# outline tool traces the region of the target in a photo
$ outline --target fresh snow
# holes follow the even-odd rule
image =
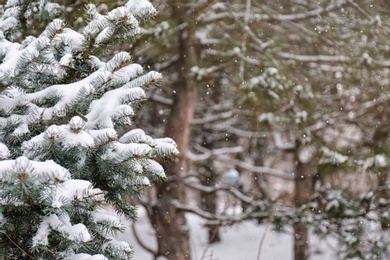
[[[56,183],[70,179],[70,174],[68,170],[57,164],[53,160],[48,160],[44,162],[32,161],[28,160],[28,158],[22,156],[14,160],[6,160],[0,161],[0,181],[4,183],[15,183],[15,184],[20,182],[19,178],[25,178],[27,182],[30,178],[34,185],[40,185],[44,183]]]
[[[86,227],[82,224],[78,224],[72,225],[70,222],[70,217],[66,214],[62,214],[59,216],[52,214],[45,217],[40,224],[37,231],[35,236],[33,237],[32,242],[33,246],[42,245],[48,245],[48,237],[51,230],[56,230],[65,236],[70,240],[77,241],[84,243],[90,241],[91,237]]]
[[[161,177],[166,177],[165,172],[163,168],[160,164],[153,160],[149,159],[147,159],[144,165],[145,169],[150,172],[154,175]]]
[[[291,229],[284,233],[280,233],[275,231],[265,223],[260,225],[253,221],[248,221],[235,225],[221,228],[221,235],[222,241],[208,247],[207,242],[207,230],[204,226],[204,220],[193,214],[187,214],[186,216],[190,229],[190,235],[192,251],[192,258],[196,260],[257,260],[258,255],[261,242],[263,240],[261,248],[260,260],[293,260],[293,240]],[[310,234],[310,260],[334,260],[338,259],[336,255],[334,239],[324,240],[320,239],[313,234]],[[138,219],[135,223],[135,227],[143,242],[152,248],[156,248],[156,244],[153,230],[143,209],[139,207],[139,215]],[[123,240],[127,242],[133,247],[134,251],[133,260],[152,260],[153,256],[139,246],[129,227],[125,233],[119,234],[118,240]],[[159,260],[167,259],[160,256]],[[127,227],[132,224],[126,222]]]
[[[150,145],[151,146],[155,146],[156,144],[154,140],[154,139],[147,135],[145,133],[142,129],[133,129],[124,134],[119,140],[122,143],[145,143]]]
[[[322,147],[321,149],[322,155],[319,161],[319,164],[328,164],[335,165],[343,163],[347,161],[348,159],[348,157],[341,154],[335,151],[333,151],[326,147]]]
[[[118,241],[112,240],[106,243],[102,246],[105,251],[113,251],[114,249],[117,250],[124,251],[130,253],[133,251],[128,243],[127,243],[123,241]]]
[[[143,16],[156,13],[156,11],[152,4],[149,1],[145,0],[131,0],[133,1],[129,1],[126,3],[126,7],[133,15],[138,16]]]
[[[378,154],[374,156],[366,159],[363,163],[364,170],[365,169],[367,169],[371,167],[384,168],[389,166],[390,165],[390,161],[388,160],[384,154]]]
[[[85,147],[89,148],[94,146],[94,140],[86,131],[82,131],[77,133],[75,133],[67,126],[65,126],[64,129],[65,131],[62,132],[62,141],[64,145],[64,148],[81,147]]]
[[[64,260],[108,260],[107,258],[102,255],[96,255],[90,256],[92,255],[81,253],[83,254],[78,254],[74,255],[64,258]]]
[[[298,155],[298,158],[301,163],[306,163],[310,162],[313,157],[314,153],[315,155],[315,151],[316,151],[314,146],[306,146],[302,148]]]
[[[92,198],[99,201],[104,201],[104,194],[100,189],[96,188],[91,189],[92,185],[89,181],[82,180],[76,179],[70,179],[62,184],[61,187],[57,188],[52,202],[52,208],[60,208],[63,206],[64,202],[68,202],[72,200],[82,200],[85,198]]]
[[[156,147],[155,150],[159,151],[157,152],[163,155],[170,154],[179,154],[179,152],[177,149],[176,143],[173,140],[173,139],[167,137],[165,138],[159,138],[155,139],[156,143]]]
[[[135,143],[123,144],[118,142],[114,142],[116,143],[113,143],[111,148],[107,149],[104,154],[100,157],[104,160],[109,159],[111,159],[117,163],[120,163],[124,161],[128,160],[132,158],[146,157],[151,151],[152,150],[150,146],[146,144],[133,144]]]
[[[60,60],[60,65],[65,66],[69,66],[71,62],[73,59],[73,57],[71,53],[67,53],[69,54],[65,54]]]
[[[46,3],[44,9],[45,7],[45,10],[49,13],[54,13],[58,11],[59,10],[61,10],[61,6],[59,4],[55,3]]]
[[[109,27],[107,27],[101,31],[98,35],[95,40],[95,43],[97,46],[108,40],[114,33],[113,29]]]
[[[102,222],[109,221],[115,224],[114,225],[115,227],[119,229],[125,228],[121,220],[120,219],[116,214],[108,212],[103,212],[99,211],[99,212],[96,211],[92,213],[92,218],[97,222]]]
[[[6,159],[10,156],[10,152],[6,145],[4,145],[4,144],[0,142],[0,160],[2,160]]]
[[[147,186],[150,186],[151,184],[150,185],[150,181],[147,177],[143,176],[145,177],[140,177],[142,178],[141,180],[141,182],[142,180],[141,185]]]

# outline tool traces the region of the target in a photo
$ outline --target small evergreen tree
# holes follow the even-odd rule
[[[86,6],[87,19],[86,26],[77,31],[68,28],[62,20],[54,19],[36,37],[28,36],[19,43],[14,40],[25,33],[25,28],[35,25],[27,23],[29,18],[50,13],[50,8],[61,9],[59,5],[41,1],[30,3],[22,1],[10,1],[0,9],[0,192],[0,258],[13,259],[33,258],[38,259],[92,259],[130,259],[132,251],[128,244],[114,240],[113,235],[124,228],[118,217],[106,213],[101,207],[110,203],[119,212],[132,219],[136,216],[134,207],[126,203],[126,196],[138,194],[152,182],[165,177],[163,168],[156,160],[173,157],[178,153],[174,141],[168,138],[153,139],[142,130],[129,127],[136,106],[147,97],[143,89],[157,85],[161,78],[160,74],[153,71],[145,73],[140,65],[132,63],[130,55],[125,52],[118,52],[110,59],[103,59],[119,44],[133,39],[141,32],[138,20],[152,16],[156,11],[147,0],[130,1],[124,6],[116,8],[106,14],[100,14],[92,3]],[[119,136],[118,131],[126,133]]]

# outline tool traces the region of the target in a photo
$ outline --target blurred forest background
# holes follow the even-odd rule
[[[164,257],[168,259],[191,259],[191,250],[186,213],[193,213],[203,218],[209,231],[209,243],[216,243],[224,238],[219,230],[223,226],[253,220],[279,231],[294,230],[294,260],[310,259],[308,237],[310,229],[320,237],[336,237],[340,259],[389,259],[390,197],[389,183],[390,165],[390,2],[386,0],[237,0],[156,0],[151,2],[159,12],[155,18],[141,22],[143,33],[133,44],[122,43],[117,49],[129,51],[134,61],[151,70],[163,73],[163,82],[160,87],[148,89],[148,99],[136,115],[134,126],[143,128],[153,137],[169,136],[176,141],[181,156],[172,162],[162,162],[168,178],[145,192],[138,198],[128,198],[129,202],[143,207],[154,229],[157,248],[150,248],[147,241],[139,241],[155,258]],[[69,24],[77,28],[83,25],[79,18],[87,2],[82,0],[59,0],[58,14]],[[101,14],[123,3],[114,1],[101,1],[95,4]],[[26,35],[40,33],[39,21],[33,28],[26,28]]]

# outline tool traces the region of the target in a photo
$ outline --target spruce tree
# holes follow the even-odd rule
[[[0,235],[0,259],[130,259],[132,251],[128,244],[114,239],[116,233],[125,229],[119,218],[109,214],[103,209],[107,205],[112,205],[118,213],[132,219],[136,217],[135,207],[126,202],[127,196],[136,196],[152,183],[165,177],[164,171],[158,160],[171,158],[178,153],[174,141],[168,138],[153,139],[142,130],[134,128],[131,119],[140,103],[146,98],[144,89],[157,86],[162,76],[156,71],[145,72],[141,66],[132,62],[130,53],[117,51],[119,45],[135,39],[141,31],[139,20],[153,16],[156,11],[147,0],[129,1],[126,5],[114,9],[105,14],[99,13],[97,7],[91,3],[86,6],[86,25],[78,30],[70,29],[61,19],[54,19],[36,36],[23,37],[40,17],[43,22],[53,14],[51,7],[60,10],[62,6],[44,1],[21,1],[10,1],[0,8]]]

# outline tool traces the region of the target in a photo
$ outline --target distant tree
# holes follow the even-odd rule
[[[384,217],[380,205],[374,200],[386,201],[386,182],[389,165],[389,139],[388,134],[389,92],[386,79],[389,55],[387,43],[388,25],[383,18],[388,10],[383,1],[371,4],[367,1],[312,1],[304,2],[268,1],[260,3],[248,0],[245,5],[232,1],[215,9],[209,8],[215,15],[205,14],[205,20],[222,24],[214,31],[227,38],[220,43],[223,47],[227,41],[236,42],[236,46],[223,51],[209,51],[210,54],[237,60],[237,65],[232,69],[239,72],[240,77],[230,77],[232,84],[236,85],[236,104],[251,112],[252,129],[260,129],[267,132],[276,149],[293,155],[293,166],[290,170],[294,174],[295,184],[294,201],[297,209],[288,222],[295,227],[295,259],[307,259],[310,253],[308,245],[308,226],[319,227],[321,222],[311,223],[309,215],[315,218],[309,211],[318,212],[323,222],[329,221],[339,227],[330,229],[340,240],[340,254],[344,257],[382,257],[387,249],[379,245],[381,240],[374,240],[362,231],[368,225],[358,225],[359,221],[380,221]],[[325,204],[331,196],[339,199],[336,208],[343,213],[336,216],[331,213],[333,205],[310,204],[315,196],[323,196]],[[348,177],[360,180],[360,185],[354,188],[332,184],[330,180],[338,178],[342,171],[345,182]],[[363,178],[364,173],[381,183],[381,188],[369,185]],[[346,224],[344,229],[337,225],[352,222],[359,226],[359,231]],[[314,189],[317,179],[321,179],[318,190]],[[354,212],[341,211],[342,205]],[[370,214],[378,215],[378,219],[372,220]],[[352,234],[347,240],[345,234]]]
[[[120,51],[107,60],[108,52],[121,43],[134,40],[141,32],[138,20],[152,17],[157,12],[147,0],[132,1],[105,14],[100,14],[94,4],[86,5],[87,24],[77,31],[67,27],[61,19],[54,19],[34,36],[27,36],[26,31],[34,25],[29,18],[39,19],[51,14],[61,5],[44,1],[8,1],[2,8],[0,15],[0,242],[0,257],[8,259],[79,259],[93,255],[95,259],[130,259],[133,250],[127,243],[114,240],[113,235],[125,229],[118,216],[109,215],[102,207],[112,205],[116,212],[134,220],[136,216],[135,207],[127,202],[127,196],[137,196],[153,182],[166,178],[163,168],[158,161],[178,156],[176,145],[171,138],[152,139],[141,129],[135,129],[132,125],[132,119],[139,104],[146,98],[145,89],[159,84],[162,76],[156,71],[145,72],[141,66],[133,62],[129,53]],[[16,42],[19,37],[22,41]]]
[[[229,223],[249,218],[267,219],[274,223],[276,228],[281,228],[285,223],[295,228],[295,259],[305,259],[309,257],[308,228],[313,227],[322,235],[336,235],[340,240],[340,255],[347,257],[352,256],[383,254],[385,247],[379,245],[379,240],[372,240],[363,232],[366,225],[358,225],[359,221],[371,221],[370,214],[378,215],[376,222],[386,226],[386,217],[382,210],[388,195],[389,143],[388,115],[389,91],[385,78],[388,69],[387,24],[386,19],[387,1],[381,1],[371,4],[367,1],[267,1],[259,2],[248,0],[244,1],[221,1],[217,3],[189,2],[180,7],[180,11],[187,14],[178,27],[175,18],[179,15],[169,15],[158,25],[159,30],[149,30],[149,36],[163,34],[170,36],[155,45],[163,48],[152,48],[155,52],[138,52],[143,60],[150,61],[149,65],[162,68],[173,78],[183,77],[187,81],[195,82],[200,90],[194,117],[192,121],[188,159],[197,163],[192,165],[193,173],[201,172],[203,165],[209,165],[208,160],[227,162],[255,174],[255,180],[261,180],[263,186],[269,176],[292,180],[296,186],[292,199],[294,207],[285,207],[279,212],[273,209],[273,204],[278,205],[282,201],[256,200],[260,194],[252,193],[245,197],[233,192],[249,205],[241,216],[234,216],[229,220],[224,216],[189,207],[172,200],[179,209],[196,213],[216,224]],[[173,55],[178,42],[176,35],[178,28],[196,33],[191,49],[197,56],[197,63],[180,63],[180,56]],[[262,158],[267,158],[280,153],[283,158],[289,158],[289,169],[285,171],[264,167]],[[186,180],[175,175],[171,183],[181,183],[210,195],[228,187],[207,187],[195,181]],[[173,104],[176,91],[167,84],[163,92],[154,92],[153,100],[169,107]],[[348,182],[348,178],[361,180],[360,191],[339,184]],[[239,144],[245,161],[231,159],[226,153],[236,153],[239,149],[229,149]],[[310,221],[312,217],[333,225],[328,229],[319,229],[321,221]],[[363,175],[368,175],[381,185],[370,185],[364,180]],[[165,107],[158,111],[162,115],[171,115]],[[353,215],[344,214],[343,207],[353,210]],[[334,213],[333,203],[339,203],[337,214]],[[354,230],[348,223],[355,223],[359,228]],[[164,117],[160,117],[158,122],[164,123]],[[184,177],[190,172],[183,172]]]

